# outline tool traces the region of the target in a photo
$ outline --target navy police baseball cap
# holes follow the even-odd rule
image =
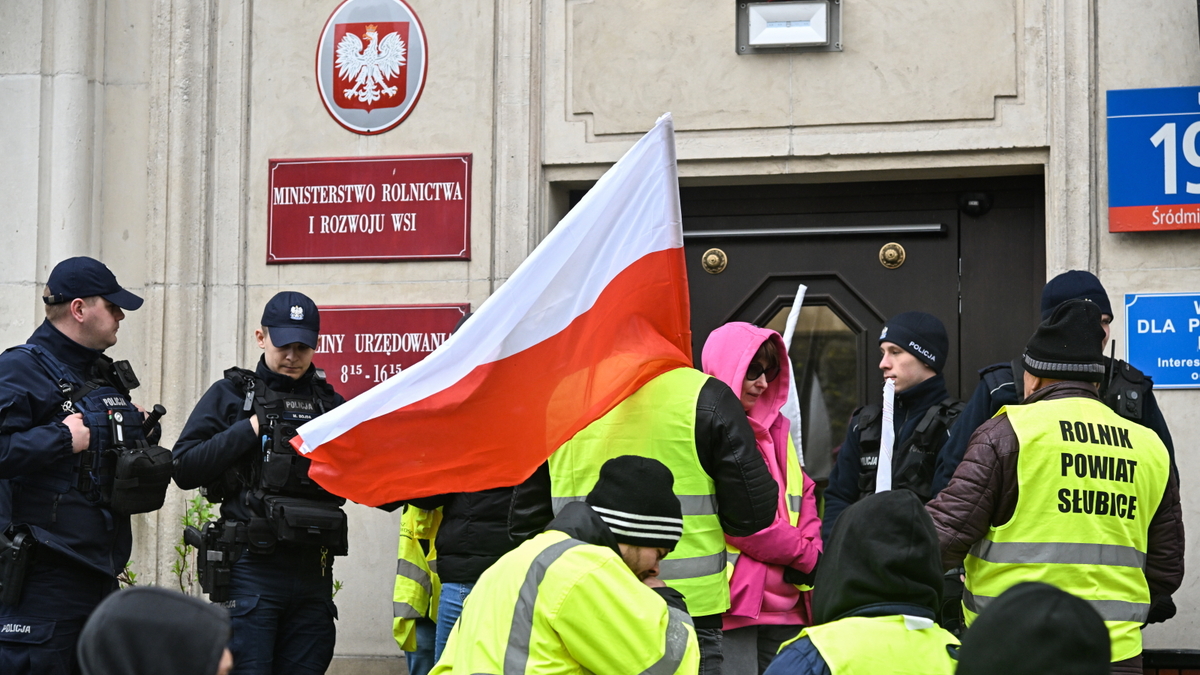
[[[265,306],[261,321],[262,326],[269,328],[271,343],[280,347],[294,343],[301,343],[313,349],[317,348],[320,323],[318,308],[310,298],[299,292],[285,291],[276,294]]]
[[[142,298],[126,290],[119,285],[115,276],[104,264],[90,257],[81,256],[67,259],[58,263],[52,271],[47,282],[50,294],[42,298],[46,305],[55,305],[69,302],[75,299],[99,296],[125,310],[133,311],[141,307],[143,303]]]

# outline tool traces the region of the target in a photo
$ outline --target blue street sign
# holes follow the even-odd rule
[[[1135,294],[1125,294],[1127,349],[1127,361],[1153,378],[1156,389],[1187,388],[1200,388],[1200,293],[1186,294]]]
[[[1111,90],[1107,92],[1109,207],[1109,228],[1112,232],[1200,229],[1200,148],[1196,138],[1200,132],[1200,86],[1133,90]]]

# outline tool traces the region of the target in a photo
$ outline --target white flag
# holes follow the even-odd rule
[[[877,480],[876,493],[892,490],[892,464],[893,450],[895,438],[893,422],[894,415],[895,381],[889,377],[885,382],[883,396],[882,425],[877,472]]]

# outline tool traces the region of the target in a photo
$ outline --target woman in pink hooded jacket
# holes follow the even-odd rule
[[[763,672],[778,651],[781,642],[795,637],[803,626],[811,625],[811,592],[803,591],[795,584],[809,582],[822,550],[814,484],[802,471],[800,483],[792,476],[792,485],[803,485],[801,498],[797,522],[793,526],[788,507],[789,463],[789,422],[780,411],[787,399],[790,378],[785,347],[779,333],[742,322],[731,322],[710,333],[702,352],[704,372],[725,382],[738,394],[757,438],[757,447],[780,488],[775,523],[750,537],[726,537],[728,544],[740,551],[731,576],[731,609],[723,616],[725,673]],[[789,464],[797,472],[798,461]]]

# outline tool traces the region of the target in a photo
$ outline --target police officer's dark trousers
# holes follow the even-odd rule
[[[80,633],[89,615],[105,596],[116,590],[118,584],[114,578],[43,550],[28,573],[20,603],[16,606],[0,605],[0,673],[7,675],[73,675],[81,673],[75,650]]]
[[[289,545],[280,543],[273,554],[263,555],[247,552],[233,565],[229,607],[232,624],[232,637],[229,647],[234,657],[234,675],[320,675],[326,671],[332,659],[336,635],[334,623],[336,611],[332,598],[332,554],[326,555],[323,565],[321,548]]]

